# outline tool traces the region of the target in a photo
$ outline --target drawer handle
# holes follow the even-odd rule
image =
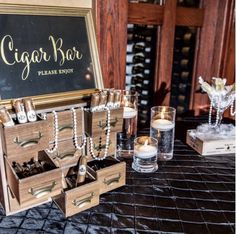
[[[94,148],[96,151],[100,151],[106,148],[106,144],[100,145],[102,144],[95,145],[97,144],[94,144]],[[112,145],[111,144],[111,141],[110,139],[108,146]]]
[[[94,194],[93,192],[89,195],[90,196],[83,199],[78,200],[80,199],[74,199],[72,202],[72,204],[76,207],[81,208],[86,205],[91,203],[92,201],[93,196],[94,198]]]
[[[103,130],[107,130],[107,123],[105,122],[104,124],[103,121],[99,121],[98,126],[100,128]],[[111,119],[110,124],[111,127],[115,127],[118,121],[118,120],[117,116],[115,119]]]
[[[71,151],[73,152],[68,152],[60,154],[59,153],[56,157],[62,160],[63,159],[67,158],[68,157],[73,157],[75,153],[75,151]]]
[[[59,126],[58,130],[60,131],[58,132],[62,132],[68,129],[72,130],[73,128],[72,124],[66,124],[68,125],[63,125]]]
[[[24,148],[34,145],[38,144],[40,140],[43,136],[44,135],[40,132],[38,132],[38,137],[25,140],[20,140],[19,137],[17,137],[14,139],[14,143]]]
[[[119,181],[121,177],[121,173],[119,173],[116,177],[110,178],[105,178],[103,182],[104,182],[104,184],[108,185],[106,186],[111,186],[115,183],[119,183]]]
[[[39,198],[43,196],[48,194],[48,193],[52,192],[52,191],[56,184],[56,181],[53,181],[51,185],[45,187],[34,189],[35,188],[30,188],[28,192],[29,193],[37,198]]]

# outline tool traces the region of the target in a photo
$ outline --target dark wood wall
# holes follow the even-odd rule
[[[201,75],[205,80],[210,81],[212,76],[227,77],[230,84],[234,81],[234,63],[235,59],[234,50],[234,0],[202,0],[201,8],[197,9],[177,7],[177,0],[166,0],[164,6],[150,4],[128,3],[128,0],[94,0],[94,14],[100,59],[105,87],[125,88],[125,75],[127,36],[127,23],[161,25],[160,38],[156,53],[157,58],[154,90],[157,95],[163,81],[169,90],[171,83],[171,77],[173,54],[174,38],[175,26],[194,26],[199,28],[197,44],[197,52],[195,58],[190,109],[194,110],[195,114],[199,114],[199,110],[207,106],[209,102],[207,96],[201,95],[195,92],[198,87],[198,81],[197,77]],[[167,94],[162,103],[168,105],[171,96]]]

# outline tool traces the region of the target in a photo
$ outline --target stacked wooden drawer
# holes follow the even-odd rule
[[[40,202],[58,194],[61,192],[61,170],[57,167],[44,150],[48,144],[49,134],[47,125],[48,121],[42,120],[37,122],[31,123],[22,124],[4,128],[5,143],[4,147],[5,163],[8,184],[12,193],[14,194],[18,201],[20,205],[33,204]],[[22,164],[23,162],[30,161],[32,158],[36,161],[40,160],[47,163],[51,166],[52,170],[39,174],[34,175],[29,177],[20,179],[15,172],[12,166],[13,162],[18,162],[16,163]]]

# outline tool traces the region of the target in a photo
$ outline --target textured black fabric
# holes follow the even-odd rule
[[[175,141],[175,148],[174,157],[170,162],[159,163],[159,169],[156,173],[148,174],[140,174],[133,171],[130,166],[130,161],[127,162],[127,185],[101,196],[100,201],[100,205],[66,219],[54,203],[48,203],[8,217],[4,217],[2,209],[0,212],[0,233],[21,233],[23,234],[28,233],[32,234],[37,233],[90,233],[119,233],[123,234],[136,233],[188,233],[205,234],[203,233],[221,234],[234,233],[235,215],[235,162],[234,155],[222,155],[202,157],[180,141]]]

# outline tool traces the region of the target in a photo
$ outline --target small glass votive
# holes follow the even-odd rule
[[[175,108],[164,106],[156,106],[151,108],[151,117],[150,136],[158,140],[158,160],[160,160],[164,161],[169,160],[173,158],[174,141],[175,125],[175,118],[176,112]]]
[[[137,137],[134,142],[134,151],[132,167],[135,171],[143,173],[149,173],[154,172],[158,169],[157,158],[157,150],[158,144],[157,140],[151,137],[147,136],[140,136],[142,137]]]

